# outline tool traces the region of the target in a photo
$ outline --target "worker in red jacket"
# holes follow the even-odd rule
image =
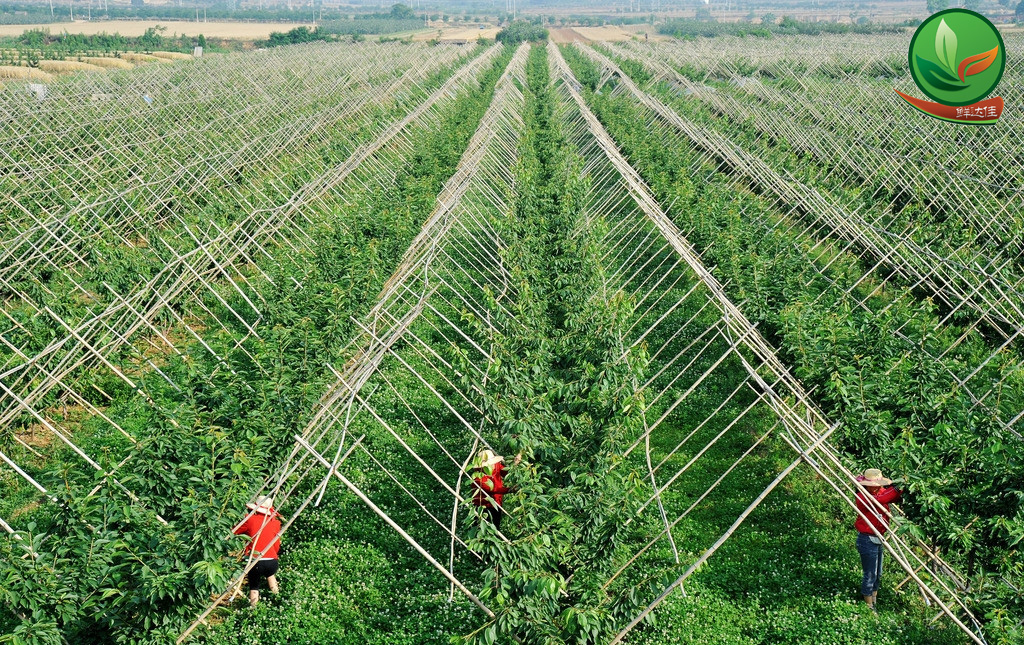
[[[278,569],[278,556],[282,526],[273,505],[273,499],[268,496],[261,496],[253,503],[246,504],[251,512],[233,531],[238,535],[247,535],[252,538],[245,548],[245,554],[258,560],[248,573],[249,599],[251,606],[255,607],[259,600],[259,594],[265,579],[268,583],[271,593],[278,593],[278,583],[275,575]]]
[[[474,479],[473,483],[476,490],[473,500],[474,505],[483,509],[487,517],[496,528],[500,528],[502,513],[501,507],[504,495],[513,491],[504,486],[503,478],[504,470],[503,457],[485,449],[480,451],[474,463],[469,472]],[[521,455],[517,455],[513,465],[520,463]]]
[[[888,529],[888,521],[891,516],[889,505],[900,498],[902,491],[892,486],[892,480],[884,477],[879,469],[868,469],[856,479],[865,490],[856,492],[856,504],[858,515],[855,525],[858,535],[856,547],[860,555],[863,572],[861,592],[870,609],[876,611],[877,593],[880,583],[884,550],[882,538]]]

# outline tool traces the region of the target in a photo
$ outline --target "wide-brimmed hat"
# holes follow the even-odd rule
[[[259,497],[253,502],[247,504],[247,508],[253,511],[269,515],[273,513],[273,501],[272,497],[263,495]]]
[[[497,455],[490,450],[485,449],[478,452],[479,467],[489,467],[501,462],[504,460],[504,456]]]
[[[886,486],[892,484],[892,480],[884,477],[880,469],[868,469],[860,476],[863,478],[858,480],[862,486]]]

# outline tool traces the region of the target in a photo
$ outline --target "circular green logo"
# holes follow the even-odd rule
[[[963,106],[979,102],[995,89],[1003,74],[1005,66],[1005,47],[1000,33],[992,23],[982,15],[969,10],[955,8],[937,12],[925,20],[917,29],[910,44],[909,64],[912,77],[922,92],[935,101],[950,106]]]

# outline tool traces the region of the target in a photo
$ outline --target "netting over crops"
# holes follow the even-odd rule
[[[793,215],[787,225],[809,239],[822,240],[818,253],[853,254],[867,269],[857,287],[863,287],[860,307],[877,308],[874,296],[887,291],[924,292],[941,305],[941,324],[960,323],[965,328],[959,340],[935,355],[940,358],[966,353],[959,347],[981,338],[991,339],[989,358],[980,362],[966,359],[952,377],[974,399],[975,407],[1020,440],[1024,425],[1024,399],[1020,395],[1021,361],[1003,350],[1019,346],[1024,322],[1024,274],[1021,269],[1024,250],[1024,181],[1017,153],[1021,127],[1020,115],[1008,114],[998,129],[958,129],[951,134],[940,122],[909,114],[892,88],[911,93],[915,90],[906,68],[903,37],[856,39],[820,37],[743,44],[743,59],[712,56],[711,40],[654,48],[638,43],[609,46],[609,50],[641,62],[652,72],[651,84],[665,80],[681,95],[696,98],[716,113],[756,130],[761,141],[739,143],[654,101],[633,85],[629,88],[651,109],[651,120],[670,124],[687,146],[695,146],[783,204]],[[800,171],[771,149],[773,140],[827,168],[825,176],[793,176]],[[1020,100],[1021,60],[1009,60],[999,92],[1009,104]],[[1012,51],[1022,48],[1017,34],[1007,34],[1007,48]],[[908,340],[908,351],[932,351]]]
[[[623,455],[623,467],[640,467],[646,499],[634,512],[656,507],[661,527],[604,584],[614,595],[670,573],[670,584],[644,601],[646,608],[621,626],[615,642],[622,639],[708,559],[780,482],[801,463],[807,463],[853,509],[856,477],[828,441],[835,429],[724,290],[589,109],[579,92],[580,86],[556,47],[549,47],[562,127],[583,162],[588,188],[584,210],[586,225],[600,231],[608,297],[626,297],[635,311],[622,341],[627,353],[643,346],[650,354],[650,378],[637,389],[646,402],[643,429]],[[501,222],[516,188],[513,175],[523,102],[525,48],[519,50],[496,89],[495,100],[431,216],[361,328],[348,362],[281,471],[264,488],[278,499],[290,500],[292,520],[310,504],[318,504],[334,478],[358,496],[491,618],[494,614],[472,589],[483,564],[467,543],[468,524],[458,521],[472,494],[466,467],[480,448],[496,444],[496,429],[474,401],[474,392],[488,389],[488,332],[516,322],[506,307],[518,297],[502,260]],[[960,597],[965,583],[946,563],[915,541],[893,534],[885,546],[926,598],[979,643],[980,626]],[[704,506],[735,513],[706,544],[676,544],[693,511]],[[746,459],[772,435],[779,435],[795,452],[793,461],[777,473],[748,470]],[[718,488],[728,478],[755,483],[762,491],[738,506]],[[683,481],[704,487],[700,495],[676,492]],[[378,483],[390,480],[400,493]]]
[[[622,259],[620,274],[627,277],[621,286],[641,303],[673,292],[666,285],[695,284],[680,300],[655,301],[636,324],[643,331],[639,338],[660,337],[668,339],[652,355],[663,358],[655,378],[651,379],[646,434],[656,435],[659,425],[671,423],[673,413],[693,415],[695,400],[707,417],[657,462],[662,469],[686,443],[705,433],[704,445],[676,471],[650,469],[654,492],[647,504],[653,503],[679,479],[696,470],[709,479],[708,469],[694,464],[747,419],[761,415],[776,419],[766,432],[748,445],[735,446],[736,460],[721,471],[702,495],[679,503],[680,514],[662,512],[666,529],[616,573],[616,577],[633,567],[648,572],[651,566],[642,556],[658,539],[669,538],[676,525],[710,497],[727,476],[743,477],[742,462],[769,434],[776,432],[800,455],[757,495],[739,517],[617,636],[616,643],[716,551],[755,507],[803,460],[852,507],[856,487],[854,475],[828,441],[836,427],[818,410],[763,337],[728,298],[721,284],[704,266],[700,258],[666,214],[636,172],[616,149],[615,143],[583,103],[572,75],[554,48],[551,55],[558,61],[564,89],[580,108],[579,148],[589,159],[600,201],[594,215],[612,219],[610,246]],[[885,546],[908,573],[919,567],[929,569],[931,584],[920,583],[921,589],[970,634],[980,640],[980,626],[957,596],[963,591],[963,583],[939,561],[925,562],[914,549],[915,543],[893,534]],[[691,298],[696,298],[701,315],[682,319],[675,311]],[[713,380],[729,378],[728,397],[721,402],[713,394],[701,402],[701,390],[717,393],[724,387]],[[622,74],[621,91],[639,90]],[[648,251],[638,258],[636,248]]]
[[[161,356],[169,352],[181,356],[186,346],[196,343],[214,356],[219,370],[233,367],[204,340],[205,325],[216,324],[244,354],[246,338],[259,336],[261,298],[251,284],[265,282],[284,248],[297,256],[310,250],[310,223],[330,216],[351,195],[384,187],[414,152],[409,140],[418,132],[431,129],[463,90],[476,87],[479,75],[501,50],[493,47],[468,62],[464,49],[441,47],[424,57],[424,46],[383,47],[354,47],[351,56],[337,56],[338,46],[311,46],[230,59],[231,65],[147,68],[138,79],[154,98],[153,106],[140,102],[133,85],[107,78],[109,101],[82,101],[102,81],[86,79],[59,87],[41,108],[17,94],[12,109],[24,109],[23,122],[38,124],[24,133],[7,130],[4,153],[10,161],[0,179],[12,187],[4,197],[17,206],[5,220],[0,277],[4,320],[0,404],[0,424],[29,426],[29,431],[11,434],[29,460],[43,457],[26,439],[37,432],[62,442],[118,487],[118,467],[107,469],[75,444],[69,425],[82,416],[68,413],[69,406],[105,420],[133,444],[139,439],[105,414],[95,395],[111,400],[103,386],[128,387],[154,406],[139,377],[150,370],[161,375]],[[81,131],[47,130],[44,115],[49,108],[80,112]],[[255,81],[237,94],[223,91],[221,72]],[[0,458],[43,494],[47,492],[15,458],[0,452]],[[323,150],[298,167],[288,151],[293,145]],[[439,86],[425,92],[424,82],[453,64],[460,68]],[[188,137],[197,154],[178,161],[171,154],[182,149],[180,137]],[[155,175],[124,177],[124,169],[138,166]],[[78,305],[55,311],[46,301],[69,301]],[[74,137],[73,147],[50,146],[45,142]],[[49,159],[45,150],[63,149],[68,158]],[[176,426],[174,410],[154,410]],[[56,197],[51,200],[33,182],[49,186]],[[96,164],[93,174],[82,172],[85,161]],[[111,265],[133,267],[131,272],[111,271]],[[120,279],[112,285],[103,278],[108,271]],[[261,74],[245,74],[258,65]]]
[[[247,340],[265,334],[259,285],[269,283],[282,249],[308,256],[312,223],[328,218],[353,195],[382,188],[414,156],[413,135],[437,127],[441,115],[503,54],[500,46],[478,49],[397,45],[350,46],[341,57],[332,45],[285,48],[234,58],[91,77],[55,86],[45,102],[20,94],[4,105],[17,127],[0,129],[0,189],[8,215],[0,224],[0,425],[29,429],[11,434],[19,452],[0,457],[25,483],[47,494],[26,463],[44,457],[27,433],[42,432],[66,445],[128,498],[137,498],[118,478],[128,453],[116,455],[109,468],[75,444],[73,426],[84,416],[101,418],[134,445],[141,438],[109,417],[95,394],[112,401],[104,387],[127,387],[171,425],[179,420],[150,396],[141,375],[162,374],[160,356],[200,345],[227,372],[237,367],[205,340],[210,325],[244,355]],[[988,419],[1017,438],[1024,427],[1023,367],[1016,355],[1023,324],[1020,167],[1010,152],[1020,118],[1008,113],[1009,134],[950,142],[917,122],[901,134],[877,116],[889,107],[858,102],[864,90],[902,75],[896,40],[871,38],[837,56],[832,42],[793,40],[781,58],[776,43],[757,43],[743,60],[707,56],[709,44],[632,44],[579,49],[600,71],[595,91],[635,101],[647,121],[635,126],[663,132],[675,144],[733,172],[737,189],[755,189],[781,206],[777,225],[820,244],[816,258],[852,256],[869,268],[850,288],[862,309],[875,310],[882,291],[910,303],[922,292],[942,305],[942,321],[963,325],[963,334],[943,355],[984,346],[986,360],[965,362],[951,374]],[[641,473],[642,502],[627,511],[653,530],[601,587],[615,595],[665,579],[620,626],[612,643],[622,640],[717,551],[773,489],[803,462],[851,509],[858,487],[850,461],[832,445],[840,424],[822,410],[703,258],[588,106],[582,85],[556,46],[547,47],[559,125],[580,162],[586,185],[581,226],[596,236],[604,279],[601,297],[629,301],[631,314],[619,339],[625,355],[644,353],[648,378],[635,386],[643,419],[619,466]],[[488,339],[519,324],[514,309],[520,287],[503,260],[510,241],[501,232],[520,190],[515,172],[525,125],[528,45],[512,54],[487,110],[422,228],[358,327],[330,386],[279,468],[255,494],[273,494],[287,531],[303,512],[343,486],[401,535],[451,584],[493,619],[477,588],[483,556],[470,547],[465,518],[474,490],[466,467],[481,448],[498,445],[497,428],[479,404],[494,357]],[[968,582],[923,542],[893,531],[884,546],[926,601],[978,643],[985,643],[979,623],[962,598]],[[670,92],[698,99],[712,109],[828,162],[836,187],[856,183],[870,200],[820,188],[750,141],[740,144],[658,97],[666,82]],[[750,467],[751,454],[778,437],[793,450],[793,461],[771,473]],[[250,559],[225,591],[181,636],[186,640],[252,567]],[[609,54],[639,61],[650,78],[635,81]],[[846,80],[843,101],[822,100],[837,87],[820,80],[830,74]],[[730,481],[745,481],[752,495],[742,501],[723,493]],[[256,65],[261,73],[229,93],[222,88]],[[929,160],[915,157],[923,137],[942,149]],[[907,341],[906,352],[928,352],[897,326],[888,332]],[[928,217],[900,210],[912,197],[927,204]],[[134,277],[112,269],[129,262],[146,267]],[[687,529],[697,520],[710,526],[700,542]],[[69,131],[51,125],[70,112],[77,127]],[[297,168],[287,150],[314,149]],[[808,262],[817,277],[834,281],[827,268]],[[71,294],[72,305],[55,309],[56,294]],[[856,137],[834,132],[834,123],[848,123]],[[691,60],[718,61],[681,74]],[[785,90],[759,76],[789,79]],[[1009,102],[1020,88],[1007,82]]]

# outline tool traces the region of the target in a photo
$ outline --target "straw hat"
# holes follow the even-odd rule
[[[479,467],[489,467],[501,462],[504,460],[504,456],[496,455],[490,450],[485,449],[480,451],[478,454],[478,458],[480,461]]]
[[[247,504],[247,508],[253,511],[269,515],[273,514],[273,501],[272,497],[263,495],[259,497],[253,502]]]
[[[859,483],[863,486],[886,486],[892,484],[892,480],[887,478],[883,477],[881,470],[877,469],[868,469],[863,472],[862,479],[859,479]]]

